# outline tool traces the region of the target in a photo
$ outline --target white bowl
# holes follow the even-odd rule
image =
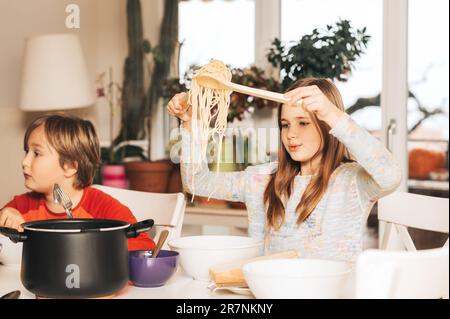
[[[259,256],[263,254],[263,241],[248,237],[234,236],[208,236],[196,236],[184,237],[171,240],[168,244],[171,249],[179,252],[180,256],[180,264],[187,274],[197,280],[210,281],[209,270],[210,266],[226,262],[243,260]]]
[[[261,299],[326,299],[345,298],[348,292],[351,269],[345,262],[312,259],[281,259],[277,260],[266,260],[249,263],[243,266],[243,274],[249,286],[256,298]]]
[[[17,265],[21,263],[23,243],[14,243],[7,237],[0,235],[0,246],[2,246],[0,250],[0,263],[4,264],[5,265]]]

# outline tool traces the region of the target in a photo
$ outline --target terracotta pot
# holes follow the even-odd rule
[[[244,209],[245,211],[246,207],[245,203],[241,202],[230,202],[232,201],[228,202],[228,206],[231,208],[236,209]]]
[[[221,206],[227,206],[227,201],[213,198],[210,198],[208,201],[208,197],[205,197],[196,195],[194,198],[194,201],[196,204],[204,206],[204,205]],[[192,194],[189,194],[188,192],[187,197],[189,202],[191,202],[192,198]]]
[[[168,191],[168,193],[176,193],[181,192],[183,191],[181,175],[180,169],[180,165],[176,163],[173,167],[169,180]]]
[[[224,200],[217,199],[213,198],[210,198],[208,201],[208,197],[195,196],[194,201],[200,205],[209,205],[220,206],[224,206],[228,203]]]
[[[169,160],[160,160],[162,161],[147,162],[143,161],[131,162],[125,164],[127,176],[128,176],[130,189],[140,191],[160,193],[166,193],[168,190],[169,179],[173,168],[173,163]]]

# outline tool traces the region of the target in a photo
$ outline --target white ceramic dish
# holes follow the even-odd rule
[[[4,236],[0,235],[0,246],[2,246],[0,256],[0,262],[5,265],[18,265],[21,263],[23,243],[14,243],[8,238]]]
[[[312,259],[282,259],[278,260],[268,260],[253,262],[243,266],[243,270],[244,276],[251,290],[257,299],[328,299],[345,298],[348,291],[348,286],[351,272],[351,268],[347,264],[342,262]]]
[[[210,281],[209,270],[210,266],[217,264],[253,258],[262,255],[263,251],[263,241],[248,237],[234,236],[191,236],[189,237],[184,237],[171,240],[168,244],[171,249],[179,252],[180,256],[180,263],[186,274],[197,280]]]

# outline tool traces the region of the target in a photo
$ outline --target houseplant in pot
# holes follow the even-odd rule
[[[125,140],[117,144],[118,139],[114,137],[114,124],[116,115],[122,106],[122,88],[119,83],[114,81],[113,72],[111,66],[106,73],[105,71],[99,75],[96,82],[96,89],[98,100],[105,100],[109,108],[110,119],[109,127],[109,131],[110,140],[107,146],[101,146],[101,165],[100,170],[96,173],[95,183],[118,188],[128,188],[128,181],[126,177],[125,168],[123,163],[125,156],[137,156],[142,158],[142,151],[138,146],[128,145]]]
[[[160,102],[162,82],[167,78],[173,58],[178,44],[177,40],[178,32],[177,24],[170,23],[179,17],[175,16],[178,11],[174,9],[174,4],[178,5],[178,0],[169,0],[164,2],[164,16],[161,31],[160,43],[158,47],[152,47],[149,42],[143,38],[143,29],[140,0],[127,0],[128,55],[125,61],[123,90],[122,95],[123,104],[121,132],[115,142],[116,146],[125,141],[146,140],[147,149],[143,160],[129,161],[125,162],[126,171],[129,182],[130,189],[151,192],[167,192],[168,181],[174,165],[168,160],[151,161],[151,126],[153,110]]]
[[[328,25],[322,29],[315,29],[309,34],[304,35],[296,42],[288,44],[282,43],[278,38],[274,39],[267,55],[268,62],[273,66],[279,68],[281,72],[281,83],[283,91],[287,90],[297,79],[308,77],[321,77],[344,82],[351,76],[355,61],[364,53],[364,51],[371,37],[366,34],[366,28],[358,29],[351,28],[350,20],[340,20],[333,25]]]

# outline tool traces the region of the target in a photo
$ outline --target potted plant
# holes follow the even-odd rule
[[[109,124],[109,133],[110,139],[108,145],[101,146],[101,166],[95,178],[95,183],[100,183],[106,186],[121,188],[128,188],[128,183],[123,163],[125,156],[129,157],[133,156],[143,158],[142,150],[138,146],[129,145],[124,141],[118,144],[115,143],[114,132],[114,127],[115,117],[122,105],[121,94],[122,96],[122,88],[120,84],[114,80],[113,71],[111,67],[107,71],[103,72],[97,77],[96,86],[97,98],[101,100],[105,100],[109,108],[110,119]]]
[[[151,161],[151,134],[152,110],[157,106],[160,99],[162,82],[167,78],[174,55],[178,44],[177,40],[178,32],[177,25],[172,25],[173,19],[177,19],[178,5],[178,0],[168,0],[164,2],[164,16],[161,31],[160,44],[156,47],[152,47],[149,41],[144,39],[140,0],[127,0],[128,55],[125,61],[122,95],[122,108],[121,129],[119,135],[114,141],[113,146],[131,144],[137,140],[146,141],[147,149],[144,153],[143,147],[137,147],[138,160],[127,160],[137,150],[129,147],[122,149],[122,153],[130,188],[136,190],[152,192],[167,192],[168,182],[173,166],[170,160]]]
[[[353,64],[363,53],[371,37],[366,34],[366,28],[354,30],[351,26],[349,20],[340,20],[334,25],[327,25],[324,30],[314,29],[311,34],[306,34],[298,41],[289,46],[283,43],[277,38],[273,41],[267,56],[269,62],[275,67],[279,67],[282,75],[282,88],[284,92],[290,85],[298,79],[310,76],[327,78],[340,81],[347,81],[351,75]]]

